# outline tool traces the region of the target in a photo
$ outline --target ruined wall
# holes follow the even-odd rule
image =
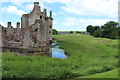
[[[7,34],[6,38],[7,36],[7,41],[12,41],[14,37],[15,29],[12,27],[11,22],[8,22],[7,28],[6,31],[6,36]]]
[[[52,19],[50,19],[52,18],[48,19],[48,39],[51,40],[52,40],[52,27],[53,23],[52,25]]]
[[[23,14],[21,18],[21,28],[26,28],[24,27],[28,26],[28,21],[29,15],[27,14]]]
[[[40,19],[41,14],[42,16],[40,9],[39,3],[38,2],[34,2],[34,6],[33,10],[29,15],[28,23],[29,21],[28,25],[30,25],[34,24],[37,19]]]

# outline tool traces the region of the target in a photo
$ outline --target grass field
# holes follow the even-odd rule
[[[118,69],[114,69],[116,70],[113,70],[106,72],[93,75],[82,77],[83,78],[118,78]],[[80,76],[80,78],[81,78],[81,77]]]
[[[118,52],[118,40],[114,40],[103,38],[95,38],[91,36],[82,34],[80,36],[72,35],[60,35],[52,36],[57,39],[55,40],[62,42],[58,44],[61,46],[59,47],[63,48],[68,56],[68,58],[66,59],[58,59],[42,56],[25,56],[13,53],[11,53],[7,52],[3,53],[3,77],[6,78],[42,78],[61,79],[65,78],[69,79],[70,78],[74,78],[78,77],[78,78],[87,76],[95,74],[95,76],[90,76],[92,79],[92,77],[96,77],[96,76],[96,73],[98,77],[103,77],[101,78],[109,77],[107,76],[102,76],[98,74],[98,73],[103,73],[112,70],[116,69],[119,67],[118,64],[118,57],[119,59]],[[109,75],[110,78],[116,78],[117,72],[116,70],[112,72],[116,75],[114,75],[107,73],[105,73]]]

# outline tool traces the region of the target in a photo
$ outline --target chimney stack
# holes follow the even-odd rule
[[[8,22],[8,23],[7,27],[10,28],[12,28],[11,23],[12,22]]]
[[[45,8],[44,11],[43,11],[46,16],[47,16],[47,10]]]
[[[20,28],[20,22],[17,22],[16,26],[18,27],[16,28]]]
[[[52,18],[52,11],[50,11],[50,18]]]
[[[39,2],[34,2],[34,9],[37,8],[41,8],[39,6]]]
[[[34,6],[39,6],[39,2],[34,2]]]

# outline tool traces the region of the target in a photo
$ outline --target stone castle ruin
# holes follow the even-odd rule
[[[4,26],[0,25],[0,29],[2,30],[2,46],[3,50],[6,49],[10,49],[17,50],[19,49],[21,51],[26,50],[24,51],[33,52],[44,51],[48,50],[50,45],[50,41],[52,40],[52,22],[53,20],[52,15],[52,11],[50,11],[50,15],[48,18],[47,14],[47,10],[45,8],[43,12],[42,13],[39,5],[39,2],[34,2],[34,7],[32,11],[31,12],[27,14],[23,14],[21,18],[21,28],[20,26],[20,22],[17,22],[16,27],[17,28],[12,28],[14,27],[10,25],[13,23],[9,22],[8,21],[7,28],[3,27]]]

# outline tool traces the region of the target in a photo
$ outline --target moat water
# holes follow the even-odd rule
[[[52,53],[52,58],[58,58],[63,59],[67,58],[67,57],[64,50],[62,49],[60,49],[59,44],[58,46],[57,42],[53,42],[52,45],[52,49],[51,47]]]
[[[50,50],[44,53],[43,51],[42,53],[40,52],[40,54],[39,53],[39,52],[28,52],[28,50],[19,49],[15,48],[2,48],[3,52],[7,51],[14,52],[27,55],[34,55],[32,54],[36,55],[41,55],[45,56],[43,55],[49,55],[53,58],[58,58],[63,59],[67,58],[67,55],[66,55],[64,50],[60,48],[58,44],[60,42],[53,42],[52,45],[52,47],[48,49]],[[47,54],[45,54],[45,53],[46,53]]]

